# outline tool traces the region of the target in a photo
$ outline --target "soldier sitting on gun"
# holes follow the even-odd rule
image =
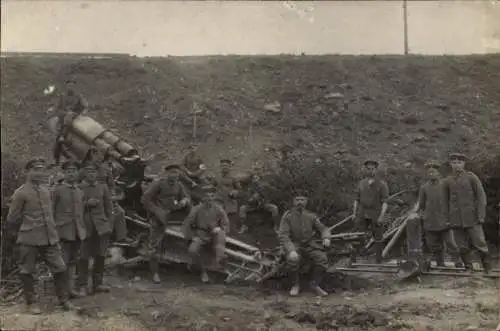
[[[14,192],[6,222],[8,232],[17,236],[17,242],[19,246],[19,263],[21,279],[28,312],[32,314],[40,314],[40,310],[36,305],[36,297],[34,283],[34,276],[36,272],[36,259],[40,256],[50,268],[54,278],[55,291],[61,307],[66,310],[74,308],[68,301],[67,285],[68,279],[67,269],[64,261],[59,243],[59,238],[54,219],[51,194],[47,186],[42,184],[45,179],[45,160],[41,158],[35,158],[26,163],[27,181]]]
[[[211,244],[214,249],[216,266],[220,268],[225,256],[225,245],[226,235],[229,231],[229,220],[225,211],[220,205],[214,202],[216,189],[212,186],[203,187],[204,195],[202,203],[192,208],[191,212],[186,218],[184,222],[183,231],[186,239],[190,242],[189,247],[189,252],[191,259],[191,264],[194,264],[200,257],[200,251],[203,245]],[[209,282],[209,278],[205,266],[201,261],[201,280],[205,283]]]
[[[80,252],[81,244],[86,236],[86,230],[83,218],[83,204],[84,192],[77,186],[78,166],[74,161],[65,161],[62,166],[64,173],[64,181],[56,185],[53,192],[52,199],[54,217],[58,232],[64,261],[67,267],[68,277],[68,292],[71,297],[78,297],[83,296],[76,289],[74,285],[74,281],[76,274],[76,266],[80,258]]]
[[[266,191],[270,188],[266,184],[261,181],[259,174],[254,173],[251,178],[251,183],[249,184],[248,191],[249,197],[245,203],[240,207],[239,212],[239,217],[241,224],[241,228],[239,233],[242,234],[248,231],[248,227],[247,220],[249,212],[261,211],[262,210],[271,213],[273,221],[274,230],[277,231],[279,226],[279,211],[276,205],[271,203],[266,200]]]
[[[112,206],[111,195],[107,186],[98,182],[97,179],[99,166],[92,162],[83,165],[84,179],[80,187],[84,193],[84,220],[86,228],[86,237],[82,244],[81,251],[81,257],[78,270],[79,274],[79,285],[83,294],[88,294],[88,283],[89,261],[91,257],[94,260],[92,274],[92,293],[109,292],[110,288],[104,285],[103,281],[105,262],[111,231]]]
[[[172,212],[186,208],[190,208],[190,197],[184,186],[179,180],[178,166],[170,165],[164,168],[166,175],[162,178],[155,180],[148,188],[142,198],[142,202],[145,208],[150,214],[151,229],[148,241],[148,246],[150,257],[150,270],[152,274],[154,283],[161,283],[158,271],[160,257],[163,251],[163,242],[165,235],[165,230],[171,216]]]
[[[85,111],[89,105],[83,96],[75,91],[75,87],[76,81],[72,79],[65,81],[66,86],[66,90],[60,95],[57,107],[57,111],[59,119],[59,132],[56,139],[56,143],[54,147],[54,156],[55,164],[58,165],[60,161],[61,154],[67,154],[64,156],[68,158],[68,154],[64,151],[62,143],[64,142],[74,119]]]
[[[430,161],[425,164],[429,180],[420,187],[419,192],[418,200],[413,210],[413,214],[410,218],[421,217],[423,225],[424,235],[426,245],[431,255],[432,259],[436,261],[438,267],[445,267],[445,254],[444,247],[446,246],[457,267],[461,267],[459,252],[457,245],[455,242],[450,225],[446,223],[446,219],[443,212],[443,189],[441,183],[440,164],[434,161]],[[420,238],[414,238],[420,240]]]
[[[308,202],[307,192],[298,191],[294,196],[293,207],[284,213],[280,223],[279,234],[280,242],[285,252],[288,265],[293,282],[293,285],[290,291],[290,295],[294,296],[298,295],[300,290],[299,277],[300,263],[302,259],[309,258],[314,264],[313,278],[310,285],[317,295],[322,296],[329,294],[320,287],[321,279],[328,267],[328,259],[324,248],[330,246],[330,234],[328,228],[321,223],[317,215],[305,209]],[[315,242],[314,232],[319,232],[323,241],[322,243]]]

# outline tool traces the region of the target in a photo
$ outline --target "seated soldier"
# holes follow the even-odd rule
[[[187,176],[195,182],[199,182],[203,173],[207,169],[197,152],[198,148],[198,144],[190,144],[188,152],[184,158],[183,163],[181,167],[183,171],[187,174]]]
[[[294,296],[298,295],[300,290],[299,279],[300,260],[304,258],[309,258],[314,264],[313,278],[310,284],[315,293],[320,296],[325,296],[329,294],[320,287],[321,280],[324,273],[328,267],[328,259],[324,247],[330,247],[330,234],[328,228],[321,223],[317,215],[305,209],[308,201],[306,192],[297,192],[293,201],[293,208],[285,212],[281,220],[279,231],[279,236],[280,242],[285,251],[288,265],[291,270],[294,284],[290,291],[290,295]],[[323,240],[322,244],[315,241],[314,235],[316,231],[320,233]]]
[[[274,226],[274,230],[277,231],[279,226],[279,214],[278,207],[275,205],[266,201],[265,192],[269,187],[265,183],[261,182],[260,177],[257,173],[254,173],[251,178],[251,182],[248,187],[248,191],[249,197],[247,201],[243,204],[241,206],[239,210],[239,216],[241,224],[241,228],[239,232],[241,234],[245,233],[248,229],[247,218],[249,212],[261,211],[266,211],[270,213],[272,217]]]
[[[226,213],[219,204],[214,203],[216,188],[208,186],[203,188],[204,192],[203,202],[193,208],[185,220],[183,227],[183,232],[186,239],[190,241],[189,252],[191,259],[191,265],[199,260],[200,256],[200,251],[203,245],[212,244],[215,251],[215,258],[216,266],[220,267],[225,257],[225,245],[226,235],[229,231],[229,220]],[[206,283],[210,281],[205,266],[201,261],[201,276],[202,282]]]

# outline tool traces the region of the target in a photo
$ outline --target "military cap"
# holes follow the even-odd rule
[[[66,79],[65,82],[65,84],[76,83],[76,80],[73,78],[69,78],[71,79]]]
[[[293,196],[294,198],[299,197],[303,197],[308,198],[309,196],[309,192],[307,190],[303,189],[295,189],[293,192]]]
[[[433,168],[435,169],[439,169],[441,166],[439,162],[433,160],[429,160],[431,161],[426,162],[424,166],[427,169]]]
[[[454,160],[467,161],[467,156],[461,153],[451,153],[449,156],[449,160]]]
[[[78,163],[72,160],[67,160],[69,161],[65,161],[62,165],[61,168],[64,170],[69,169],[67,168],[73,167],[78,169],[79,167]]]
[[[35,167],[39,167],[40,166],[44,167],[46,164],[46,162],[44,158],[38,157],[36,158],[34,158],[28,161],[25,166],[25,170],[29,170]]]
[[[165,171],[175,170],[179,170],[180,168],[180,166],[175,164],[169,164],[171,165],[166,165],[164,168]]]
[[[216,188],[212,185],[206,185],[208,186],[203,186],[202,188],[202,192],[205,193],[216,193]]]
[[[232,160],[228,159],[221,159],[220,162],[220,164],[227,164],[231,165],[232,164]]]
[[[94,162],[87,162],[83,164],[81,168],[84,170],[98,170],[99,168],[99,166]]]
[[[374,167],[378,167],[379,166],[379,162],[373,159],[368,159],[364,161],[363,165],[365,166],[370,165],[370,164],[376,166]]]

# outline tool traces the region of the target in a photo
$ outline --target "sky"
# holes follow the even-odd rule
[[[30,1],[2,0],[1,45],[2,52],[67,52],[90,53],[126,53],[141,56],[162,56],[173,55],[188,56],[238,54],[243,55],[266,54],[402,54],[404,50],[404,38],[402,1],[340,1],[302,2],[278,1],[195,1],[191,2],[169,1],[66,1],[62,0],[44,1]],[[500,1],[468,1],[408,1],[408,36],[410,53],[428,54],[500,53]]]

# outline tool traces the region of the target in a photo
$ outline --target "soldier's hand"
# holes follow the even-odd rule
[[[329,238],[325,238],[324,240],[323,238],[323,246],[327,248],[330,247],[331,243],[331,240]]]
[[[479,220],[479,224],[484,224],[484,218],[479,218],[478,222]]]
[[[290,251],[288,258],[290,261],[295,262],[299,260],[299,256],[297,252],[296,251],[292,251],[291,253]]]
[[[65,138],[62,136],[58,138],[57,141],[60,142],[64,142]]]
[[[223,230],[219,227],[214,227],[216,228],[213,228],[212,232],[213,234],[217,234],[221,232]]]
[[[91,198],[87,200],[87,205],[91,206],[92,207],[96,206],[100,203],[99,202],[97,199]]]

